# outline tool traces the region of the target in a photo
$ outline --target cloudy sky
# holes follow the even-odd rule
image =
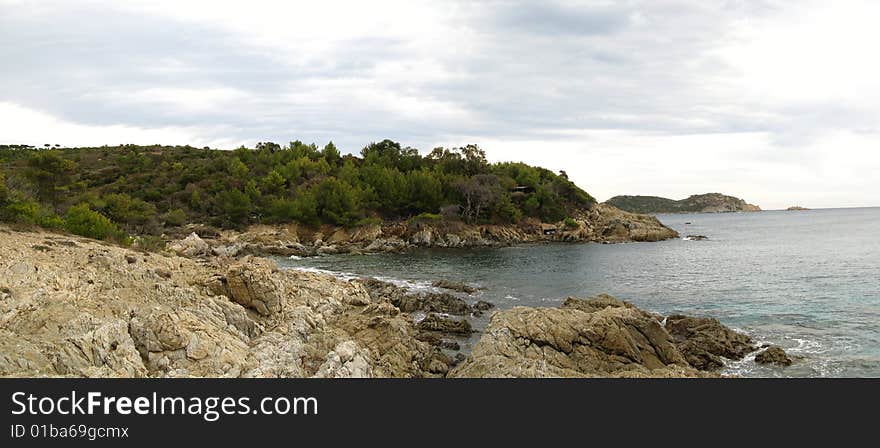
[[[691,194],[717,191],[740,196],[765,208],[880,205],[880,67],[876,46],[880,39],[880,2],[864,1],[555,1],[387,1],[229,2],[218,0],[72,1],[0,0],[0,143],[91,145],[130,143],[187,144],[227,148],[267,141],[334,142],[346,152],[356,152],[368,142],[388,138],[427,151],[434,147],[478,143],[493,161],[517,160],[566,171],[572,179],[602,201],[616,194],[644,194],[681,198]]]

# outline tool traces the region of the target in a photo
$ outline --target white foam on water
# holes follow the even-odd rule
[[[337,278],[342,280],[349,281],[355,279],[361,278],[362,276],[352,273],[331,271],[329,270],[311,267],[286,267],[286,269],[294,270],[303,272],[316,273],[330,275]]]
[[[431,282],[423,281],[413,281],[384,276],[376,276],[362,275],[349,272],[339,271],[334,271],[315,267],[295,266],[285,266],[282,268],[299,271],[331,275],[342,280],[349,281],[366,277],[371,277],[384,282],[413,291],[422,291],[441,292],[441,289],[433,287]]]
[[[293,260],[299,260],[303,258],[303,257],[295,255],[291,255],[287,258]]]
[[[375,276],[374,278],[381,281],[393,284],[396,286],[418,291],[434,291],[438,289],[432,286],[430,282],[424,281],[412,281],[400,279],[392,277],[380,276]]]

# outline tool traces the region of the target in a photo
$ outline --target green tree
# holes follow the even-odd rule
[[[5,206],[9,201],[9,194],[5,175],[1,169],[0,172],[0,207]]]
[[[238,227],[246,223],[251,212],[252,203],[250,197],[238,189],[233,188],[227,190],[220,194],[219,202],[222,218],[227,224],[234,227]]]
[[[337,167],[341,159],[341,154],[331,140],[322,150],[322,156],[331,167]]]
[[[285,179],[277,169],[273,169],[268,175],[261,180],[261,189],[266,194],[280,194],[285,189],[286,181]]]
[[[308,224],[318,224],[318,205],[314,195],[310,192],[306,192],[297,196],[293,199],[280,198],[273,200],[269,207],[269,215],[270,221],[279,222],[289,222],[293,221]]]
[[[110,194],[103,197],[102,199],[105,205],[104,210],[107,216],[113,221],[127,226],[135,230],[141,231],[156,218],[156,208],[152,203],[148,203],[140,199],[130,197],[128,194]]]
[[[406,200],[407,206],[412,213],[427,212],[434,213],[438,211],[440,203],[443,198],[443,190],[441,182],[428,171],[418,170],[420,171],[411,171],[406,174]]]
[[[324,221],[340,225],[350,225],[356,221],[360,216],[360,205],[358,195],[354,188],[349,185],[334,178],[326,178],[313,188],[314,193],[318,208],[318,212],[320,216]]]
[[[58,150],[36,151],[28,160],[25,175],[36,187],[38,199],[43,202],[50,204],[57,210],[58,206],[58,193],[66,190],[72,174],[77,167],[75,162],[62,158]]]

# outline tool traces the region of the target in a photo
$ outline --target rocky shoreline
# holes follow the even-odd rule
[[[655,217],[625,212],[604,204],[600,204],[584,212],[567,224],[563,222],[552,224],[533,223],[516,225],[471,225],[458,221],[428,220],[413,220],[397,223],[366,225],[351,229],[327,226],[315,229],[290,225],[254,225],[243,231],[220,230],[196,225],[185,227],[178,236],[169,235],[169,249],[183,256],[219,256],[238,257],[246,255],[269,256],[311,256],[346,253],[356,254],[390,252],[399,252],[418,247],[460,248],[477,247],[495,247],[538,242],[588,242],[611,243],[659,241],[678,237],[678,233],[662,224]]]
[[[748,336],[730,330],[714,319],[680,316],[662,317],[605,295],[587,299],[569,298],[560,308],[515,308],[500,310],[485,302],[461,299],[471,286],[448,282],[437,283],[451,293],[418,293],[373,279],[341,280],[329,275],[280,269],[269,259],[248,256],[238,259],[225,256],[185,257],[167,253],[142,252],[78,237],[41,232],[23,232],[0,227],[0,376],[173,377],[717,377],[726,359],[738,359],[759,349]],[[471,353],[464,354],[455,339],[474,331],[469,320],[484,313],[492,318]],[[755,357],[784,366],[788,356],[771,347]]]

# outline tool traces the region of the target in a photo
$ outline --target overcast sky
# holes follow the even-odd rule
[[[602,201],[617,194],[644,194],[677,198],[718,190],[770,209],[797,204],[811,207],[880,206],[880,2],[863,1],[531,1],[305,1],[36,1],[0,0],[0,143],[91,145],[130,143],[190,144],[228,149],[261,141],[335,143],[345,152],[357,152],[368,142],[389,138],[426,152],[436,146],[481,145],[492,161],[523,161],[567,172],[573,180]]]

